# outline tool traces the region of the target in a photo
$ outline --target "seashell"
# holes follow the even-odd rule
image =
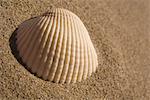
[[[95,50],[87,30],[82,22],[76,15],[69,11],[64,9],[56,8],[57,9],[52,9],[50,12],[33,18],[26,21],[19,25],[17,32],[17,37],[16,35],[17,40],[16,45],[17,43],[17,48],[21,57],[23,61],[26,65],[27,69],[29,69],[31,73],[35,73],[40,78],[58,83],[70,83],[81,82],[79,81],[84,80],[88,77],[91,76],[92,72],[95,72],[98,64],[96,51]]]

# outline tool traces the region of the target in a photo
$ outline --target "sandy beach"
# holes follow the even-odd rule
[[[0,0],[0,100],[33,100],[90,100],[150,100],[150,17],[149,13],[150,7],[150,0]],[[52,8],[58,8],[64,8],[69,10],[76,14],[82,20],[88,31],[97,53],[98,57],[98,67],[95,74],[94,72],[91,77],[86,80],[73,84],[58,84],[43,80],[35,76],[28,71],[16,58],[14,53],[12,53],[12,36],[19,24],[28,19],[42,14],[48,11]]]

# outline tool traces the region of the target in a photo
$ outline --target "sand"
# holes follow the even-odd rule
[[[150,4],[149,0],[0,0],[0,99],[20,100],[27,99],[27,100],[34,99],[49,100],[47,99],[58,100],[82,100],[80,99],[89,100],[150,100],[150,34],[149,30],[150,16],[149,17]],[[12,54],[10,37],[12,37],[12,34],[20,23],[25,20],[30,18],[41,14],[49,10],[52,7],[58,7],[65,8],[70,10],[79,16],[87,28],[97,52],[99,65],[97,71],[90,77],[86,80],[79,83],[66,85],[53,83],[52,82],[44,81],[37,77],[32,74],[22,66],[16,58],[14,54]]]

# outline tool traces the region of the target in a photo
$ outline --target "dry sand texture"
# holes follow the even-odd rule
[[[0,0],[0,99],[28,99],[39,99],[44,100],[51,99],[58,100],[62,99],[69,100],[77,99],[98,100],[150,100],[150,38],[149,25],[150,21],[149,17],[150,4],[149,0]],[[9,40],[13,32],[21,22],[25,20],[48,11],[52,7],[60,7],[65,8],[70,10],[79,16],[87,28],[90,34],[92,40],[97,51],[98,56],[99,66],[96,72],[89,78],[85,81],[76,84],[64,85],[44,81],[31,74],[19,63],[11,52],[11,49],[9,45]]]

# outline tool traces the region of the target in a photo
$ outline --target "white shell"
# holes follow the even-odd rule
[[[95,72],[96,68],[98,64],[96,52],[90,38],[87,30],[80,19],[74,14],[68,10],[57,8],[58,9],[53,9],[48,13],[36,17],[28,20],[19,25],[17,32],[17,48],[21,57],[23,61],[27,66],[27,67],[31,72],[36,74],[37,76],[43,78],[41,79],[52,81],[58,83],[74,83],[78,81],[79,82],[84,79],[91,75],[92,72]]]

